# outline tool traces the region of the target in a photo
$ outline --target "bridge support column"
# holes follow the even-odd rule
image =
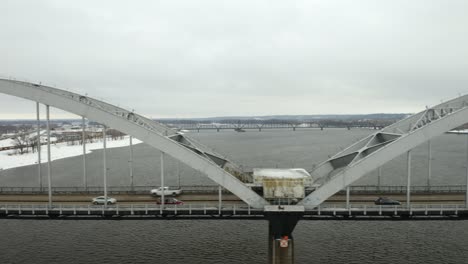
[[[303,206],[265,206],[265,216],[268,221],[269,226],[268,239],[268,264],[294,264],[294,243],[292,233],[297,223],[303,215],[305,210]]]

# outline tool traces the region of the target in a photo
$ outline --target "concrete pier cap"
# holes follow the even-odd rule
[[[297,223],[303,215],[305,211],[305,207],[298,205],[268,205],[264,207],[264,214],[266,218],[269,222],[270,230],[275,239],[286,236],[292,238],[292,233]]]
[[[266,205],[264,208],[264,212],[267,214],[272,214],[291,213],[302,213],[302,215],[305,211],[305,207],[301,205]]]
[[[292,233],[296,225],[303,215],[305,211],[305,207],[300,205],[266,205],[264,209],[265,218],[269,221],[268,246],[268,263],[273,264],[294,264],[294,245]]]

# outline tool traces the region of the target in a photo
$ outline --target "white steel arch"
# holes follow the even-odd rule
[[[234,194],[254,208],[263,208],[268,202],[244,184],[241,180],[245,180],[244,176],[235,164],[192,139],[164,125],[132,112],[86,96],[42,85],[6,79],[0,79],[0,92],[52,106],[98,122],[133,136],[179,160],[191,167],[205,174],[211,179]]]
[[[468,122],[468,94],[430,108],[409,117],[385,128],[363,139],[347,148],[316,167],[311,173],[320,185],[310,194],[298,203],[303,205],[307,208],[313,208],[319,205],[334,194],[348,186],[366,174],[378,168],[389,161],[425,142],[433,138],[462,125]]]

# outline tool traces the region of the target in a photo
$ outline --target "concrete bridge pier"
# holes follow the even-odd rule
[[[274,206],[265,206],[265,216],[269,223],[268,244],[268,264],[294,264],[294,243],[292,233],[296,225],[303,215],[305,210],[303,206],[276,205]]]

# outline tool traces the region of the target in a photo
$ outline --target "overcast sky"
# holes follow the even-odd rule
[[[197,117],[249,115],[296,114],[339,114],[417,112],[424,108],[468,92],[468,1],[459,0],[402,0],[294,1],[212,0],[124,1],[0,0],[0,76],[10,76],[83,93],[122,106],[151,117]],[[34,118],[35,103],[0,95],[0,119],[22,117]],[[63,115],[57,111],[55,117]]]

